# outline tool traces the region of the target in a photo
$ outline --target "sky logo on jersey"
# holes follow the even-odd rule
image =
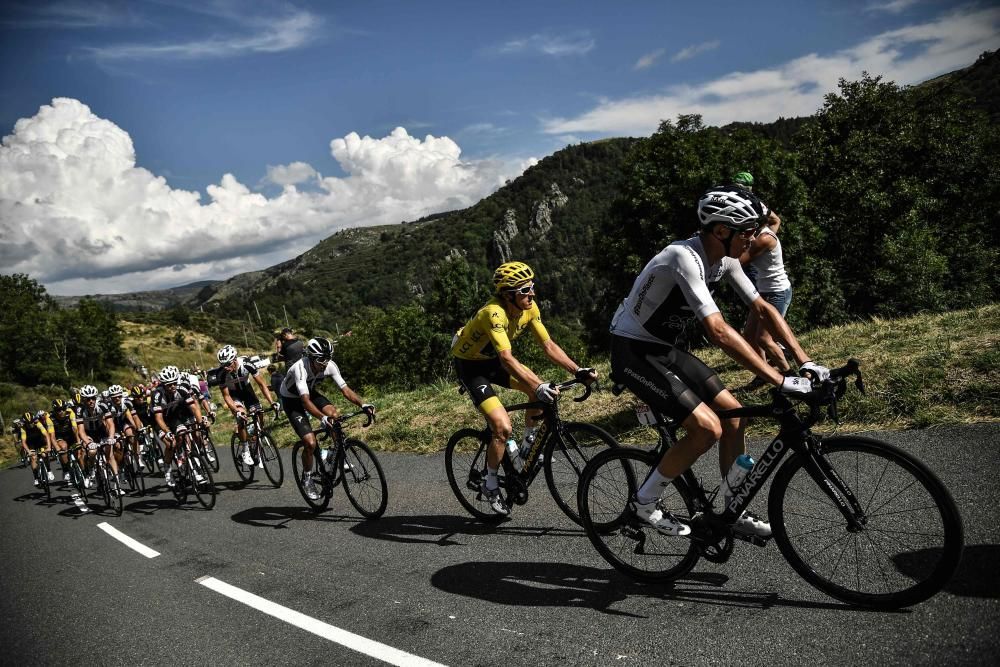
[[[485,384],[477,386],[477,389],[480,393],[485,392],[489,385]]]

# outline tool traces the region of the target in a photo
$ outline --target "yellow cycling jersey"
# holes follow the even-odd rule
[[[57,414],[50,413],[51,421],[56,433],[64,433],[68,432],[76,434],[77,430],[77,425],[76,416],[74,410],[68,408],[64,410],[62,419]]]
[[[46,436],[50,434],[54,434],[54,427],[52,422],[48,415],[41,421],[35,421],[21,429],[21,443],[33,449],[37,449],[46,445],[48,441]]]
[[[519,336],[526,328],[530,328],[540,345],[551,338],[542,323],[537,303],[533,303],[529,309],[524,311],[514,320],[510,319],[498,297],[494,297],[481,308],[458,333],[452,348],[453,356],[469,361],[484,360],[496,357],[499,352],[511,349],[511,342]]]

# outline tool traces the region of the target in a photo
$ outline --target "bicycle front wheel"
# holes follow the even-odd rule
[[[87,494],[83,471],[76,458],[75,454],[70,454],[69,468],[71,483],[76,492],[83,501],[87,501]]]
[[[694,543],[687,538],[663,535],[647,522],[638,518],[630,508],[629,503],[658,459],[655,451],[619,447],[597,454],[584,469],[579,482],[578,503],[582,525],[594,547],[614,568],[635,579],[652,582],[671,581],[689,572],[698,561],[699,553]],[[694,505],[687,488],[681,480],[674,480],[673,484],[660,500],[663,508],[679,518],[688,519],[693,515]]]
[[[121,516],[123,509],[123,505],[122,492],[119,481],[118,476],[111,471],[110,467],[105,469],[106,474],[105,481],[105,499],[109,507],[116,516]]]
[[[245,484],[253,481],[255,473],[255,466],[246,464],[243,459],[242,452],[243,446],[238,434],[234,433],[231,438],[231,453],[234,465],[238,475]],[[249,444],[244,446],[250,447]]]
[[[330,476],[319,470],[311,472],[316,490],[318,494],[318,498],[310,498],[302,478],[302,452],[306,445],[301,440],[294,445],[291,456],[293,473],[297,487],[302,497],[311,508],[317,511],[324,511],[328,506],[332,496],[332,485]],[[314,450],[313,463],[315,468],[323,468],[316,465],[316,458],[320,456],[321,447],[317,444]]]
[[[283,480],[283,464],[280,453],[267,430],[259,434],[259,441],[258,454],[266,475],[269,480],[275,488],[281,487]]]
[[[374,452],[362,441],[355,439],[346,439],[341,464],[345,491],[351,504],[367,519],[376,519],[382,516],[387,506],[387,482],[381,466]]]
[[[38,475],[42,489],[45,494],[47,500],[51,500],[51,484],[48,478],[49,472],[49,467],[47,462],[43,456],[39,454],[38,461]]]
[[[204,455],[192,452],[187,461],[189,468],[189,479],[193,490],[198,501],[207,511],[215,507],[217,493],[215,487],[210,465],[205,459]]]
[[[204,456],[212,472],[217,473],[220,469],[220,462],[216,448],[210,430],[206,429],[203,433],[202,447]]]
[[[886,443],[863,437],[838,437],[823,441],[820,451],[846,487],[853,493],[861,507],[860,526],[852,529],[834,501],[817,485],[801,455],[792,456],[777,472],[769,497],[769,514],[776,543],[791,566],[812,585],[837,599],[854,604],[881,609],[895,609],[919,603],[934,595],[949,581],[959,563],[963,548],[962,519],[946,487],[915,457]]]
[[[452,435],[446,447],[445,454],[446,471],[451,488],[462,506],[473,516],[484,522],[498,522],[506,517],[493,512],[488,502],[480,493],[480,482],[486,477],[487,451],[491,438],[490,432],[469,428],[458,430]],[[503,478],[504,471],[502,467],[498,472],[498,477]],[[506,488],[505,483],[501,481],[500,488]]]
[[[581,523],[577,502],[577,496],[580,476],[587,463],[600,453],[619,446],[615,438],[599,427],[584,423],[564,422],[562,431],[551,435],[544,451],[545,457],[544,465],[546,481],[556,503],[565,514],[577,524]]]

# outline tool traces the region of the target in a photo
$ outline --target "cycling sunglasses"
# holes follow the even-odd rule
[[[516,293],[522,295],[528,295],[534,292],[534,281],[527,284],[517,288],[511,288],[509,291],[512,293]]]

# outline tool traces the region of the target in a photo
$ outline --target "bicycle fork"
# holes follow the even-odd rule
[[[807,472],[820,488],[830,499],[839,510],[847,522],[847,531],[852,533],[862,531],[867,523],[867,516],[850,487],[845,483],[832,464],[822,452],[820,442],[814,438],[810,438],[807,443],[802,453],[805,458],[805,467]]]

